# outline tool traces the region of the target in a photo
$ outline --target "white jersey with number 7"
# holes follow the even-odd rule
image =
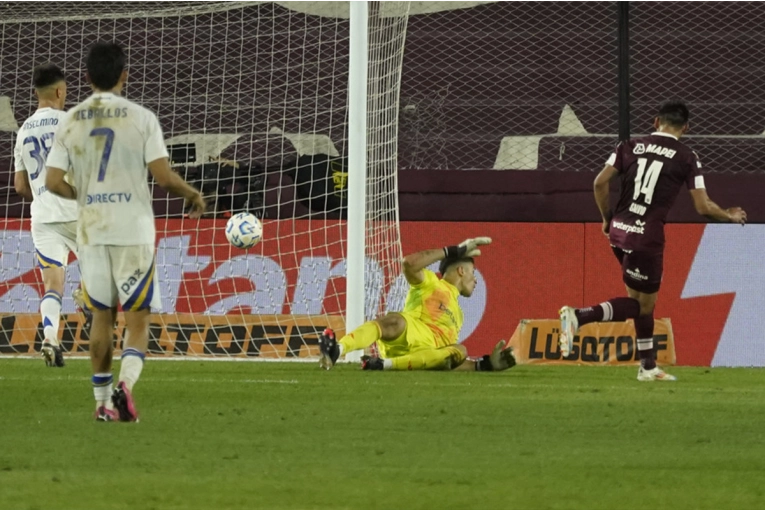
[[[155,243],[155,227],[148,178],[147,164],[168,155],[160,126],[155,114],[145,108],[113,93],[97,93],[67,112],[59,124],[53,147],[48,157],[47,166],[65,170],[71,168],[74,176],[78,207],[77,241],[80,246],[118,245],[125,246]]]

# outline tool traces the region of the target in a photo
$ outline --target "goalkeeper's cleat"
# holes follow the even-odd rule
[[[513,352],[513,348],[507,345],[509,343],[504,340],[500,340],[495,346],[489,358],[492,370],[493,371],[501,371],[506,370],[515,366],[517,362]]]
[[[366,355],[361,357],[362,365],[361,364],[362,370],[384,370],[384,364],[383,359],[376,357],[371,357]]]
[[[578,331],[578,320],[575,313],[575,308],[568,306],[564,306],[559,311],[561,326],[560,325],[559,344],[560,350],[563,357],[567,357],[570,353],[572,349],[574,337]]]
[[[41,355],[45,362],[46,366],[51,367],[64,367],[65,364],[61,347],[48,340],[44,340],[41,349]]]
[[[84,293],[81,287],[77,287],[72,293],[72,297],[78,310],[84,314],[85,321],[82,327],[83,331],[89,331],[90,327],[92,323],[92,312],[88,308],[84,298]]]
[[[678,380],[677,378],[665,372],[657,366],[652,369],[645,369],[641,366],[638,371],[637,380],[642,382],[657,381],[664,381],[669,382]]]
[[[119,421],[119,416],[116,410],[109,409],[104,406],[99,406],[95,414],[95,421],[106,422]]]
[[[320,358],[320,367],[328,370],[332,368],[339,358],[340,353],[340,349],[334,333],[332,329],[326,328],[320,336],[319,338]]]
[[[131,392],[127,387],[124,381],[120,381],[115,388],[111,397],[112,402],[119,415],[119,420],[125,422],[138,422],[138,415]]]

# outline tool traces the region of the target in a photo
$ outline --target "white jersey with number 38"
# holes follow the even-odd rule
[[[27,171],[33,198],[31,209],[32,223],[43,223],[71,222],[77,220],[77,204],[72,200],[65,199],[48,192],[45,186],[46,170],[46,160],[51,149],[61,120],[65,112],[51,108],[40,108],[28,119],[23,124],[19,131],[14,150],[15,172]]]
[[[48,157],[48,166],[63,169],[71,167],[74,177],[79,209],[78,222],[78,245],[130,245],[155,244],[155,227],[148,178],[147,164],[168,155],[157,116],[147,109],[120,96],[109,93],[97,93],[69,111],[61,121],[53,147]]]

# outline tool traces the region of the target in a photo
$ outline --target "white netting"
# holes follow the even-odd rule
[[[158,187],[154,188],[158,233],[157,266],[165,313],[154,318],[151,350],[157,353],[269,356],[286,357],[313,355],[318,332],[328,325],[342,330],[345,301],[345,219],[347,179],[348,4],[343,2],[179,2],[126,2],[111,5],[0,3],[0,195],[5,219],[0,240],[0,353],[31,353],[41,342],[37,311],[43,287],[34,263],[28,208],[13,191],[12,149],[18,125],[37,108],[30,85],[33,66],[50,60],[65,70],[69,89],[67,108],[83,100],[91,93],[84,81],[84,57],[88,47],[97,40],[113,40],[123,45],[128,53],[128,82],[123,95],[157,112],[176,169],[212,199],[213,215],[198,222],[184,219],[181,200],[171,199]],[[384,311],[400,262],[396,191],[398,90],[408,9],[407,1],[370,5],[369,123],[367,225],[367,317]],[[264,219],[264,241],[246,253],[228,246],[222,228],[228,215],[246,209]],[[76,261],[68,266],[63,308],[63,345],[69,352],[85,349],[87,337],[70,296],[80,280]]]

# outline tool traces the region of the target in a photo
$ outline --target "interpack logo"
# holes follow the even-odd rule
[[[151,356],[183,356],[198,357],[221,356],[275,358],[315,357],[319,354],[318,337],[325,328],[333,328],[339,337],[344,335],[344,319],[338,316],[321,316],[267,315],[251,316],[169,315],[159,314],[151,317],[149,351]],[[43,338],[43,327],[37,314],[0,315],[0,354],[30,354],[40,351]],[[64,351],[73,354],[88,352],[89,332],[83,325],[83,317],[79,314],[68,314],[61,323],[61,344]],[[125,331],[124,319],[121,315],[117,324],[115,350],[120,352]]]
[[[517,359],[520,364],[556,364],[633,365],[639,364],[639,355],[635,339],[634,322],[593,323],[583,326],[574,340],[571,352],[564,358],[559,348],[560,324],[559,320],[522,320],[509,342],[514,347]],[[659,319],[655,320],[654,347],[658,361],[661,365],[673,365],[676,360],[672,327],[669,319]]]

